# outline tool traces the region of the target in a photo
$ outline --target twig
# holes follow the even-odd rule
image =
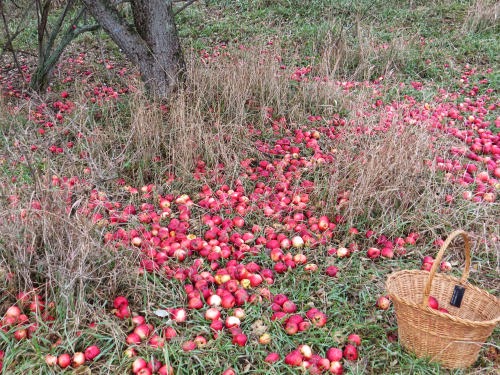
[[[9,48],[12,54],[14,62],[24,82],[24,75],[18,60],[17,55],[12,45],[12,42],[13,38],[11,38],[10,32],[4,11],[3,2],[4,1],[0,0],[0,12],[4,26],[5,32],[7,37],[7,41],[5,45],[6,48]]]
[[[191,5],[198,0],[189,0],[184,3],[186,4],[184,4],[174,12],[174,16],[178,15],[181,12]]]

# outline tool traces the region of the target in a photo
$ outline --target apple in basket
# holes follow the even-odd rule
[[[433,309],[438,310],[439,308],[439,304],[436,298],[432,296],[429,296],[428,302],[428,306],[432,308]]]

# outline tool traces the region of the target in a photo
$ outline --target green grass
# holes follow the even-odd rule
[[[338,37],[345,38],[349,49],[356,51],[367,41],[373,46],[389,43],[398,35],[409,43],[403,50],[375,55],[369,60],[372,71],[370,78],[375,78],[383,74],[388,59],[393,60],[399,79],[406,76],[450,84],[449,76],[441,69],[446,62],[453,67],[457,64],[471,64],[488,66],[498,64],[500,55],[499,24],[486,24],[479,30],[468,30],[465,26],[471,1],[412,2],[408,1],[328,1],[320,0],[306,2],[294,0],[282,1],[213,1],[205,4],[192,5],[179,16],[180,33],[187,44],[197,49],[211,48],[215,43],[250,43],[272,39],[276,34],[280,37],[275,41],[283,47],[285,61],[292,65],[305,63],[299,56],[317,57],[328,45],[327,35],[331,35],[335,41]],[[352,53],[340,74],[354,73],[361,63],[356,61],[356,53]]]

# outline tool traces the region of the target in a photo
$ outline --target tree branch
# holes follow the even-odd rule
[[[129,29],[129,26],[127,22],[119,13],[116,7],[111,6],[108,1],[100,0],[82,0],[87,9],[92,15],[98,23],[111,37],[115,42],[124,52],[127,56],[134,64],[138,65],[141,60],[141,57],[148,53],[148,48],[144,40],[136,33]]]
[[[99,29],[101,25],[97,24],[93,24],[95,25],[87,25],[80,27],[76,28],[74,31],[74,35],[75,37],[83,33],[88,32],[94,31]]]
[[[198,0],[187,0],[183,5],[174,12],[174,16],[176,16],[188,7]],[[174,2],[176,2],[175,0]]]
[[[74,0],[68,0],[65,7],[63,11],[58,18],[57,22],[56,22],[50,35],[46,47],[46,53],[50,53],[52,49],[56,39],[61,29],[63,23],[68,13],[72,7],[74,2]]]
[[[3,2],[4,1],[0,0],[0,11],[2,20],[4,25],[4,29],[6,34],[7,40],[5,47],[9,48],[11,51],[13,58],[15,64],[20,74],[24,81],[24,75],[18,60],[16,52],[12,46],[12,42],[13,38],[11,36],[7,20],[4,11]]]

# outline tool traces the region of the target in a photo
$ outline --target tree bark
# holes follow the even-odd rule
[[[131,4],[135,28],[130,27],[114,6],[109,1],[101,0],[82,0],[89,11],[126,55],[139,69],[148,92],[154,96],[163,98],[168,97],[177,86],[184,78],[185,64],[179,40],[172,7],[172,0],[132,0]]]

